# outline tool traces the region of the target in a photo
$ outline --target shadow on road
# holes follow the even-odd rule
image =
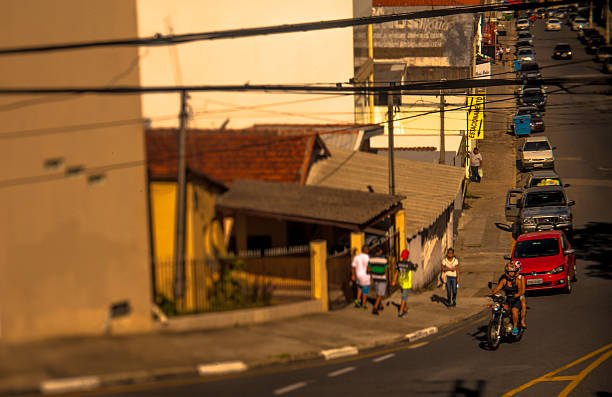
[[[484,395],[485,388],[486,382],[483,380],[477,380],[475,388],[466,387],[463,380],[455,380],[454,385],[452,392],[448,395],[451,397],[458,397],[462,396],[469,397],[479,397]]]
[[[577,251],[577,258],[594,263],[586,266],[586,276],[602,278],[612,281],[612,262],[610,258],[612,254],[612,223],[589,222],[583,229],[574,229],[573,244]]]

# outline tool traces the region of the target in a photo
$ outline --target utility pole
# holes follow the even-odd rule
[[[439,164],[445,164],[445,151],[444,120],[444,115],[445,99],[443,91],[441,87],[440,92],[440,145],[440,149]]]
[[[589,3],[589,27],[593,28],[593,4],[592,0]]]
[[[394,104],[392,91],[390,89],[387,96],[388,108],[388,152],[389,174],[389,194],[394,196],[395,192],[394,164],[394,140],[393,131],[394,125],[393,108]],[[391,82],[390,88],[395,85]]]
[[[181,93],[181,105],[179,117],[179,129],[177,137],[178,163],[175,222],[174,261],[175,259],[174,290],[174,297],[175,301],[183,297],[185,290],[185,265],[184,261],[185,247],[185,207],[186,185],[186,176],[185,133],[187,118],[187,93],[184,89]]]
[[[606,41],[606,45],[610,43],[610,9],[609,0],[606,0],[606,33],[605,37]]]

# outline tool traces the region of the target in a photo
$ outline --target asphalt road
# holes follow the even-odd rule
[[[502,344],[496,352],[487,350],[483,341],[488,319],[483,317],[445,334],[438,335],[423,344],[397,346],[383,351],[375,351],[333,363],[318,361],[298,364],[302,367],[272,367],[214,381],[192,380],[119,388],[95,393],[107,396],[268,396],[278,395],[299,396],[387,396],[408,395],[457,396],[500,396],[527,384],[516,396],[556,396],[570,385],[576,386],[569,392],[571,396],[612,396],[612,294],[612,164],[612,101],[609,96],[593,95],[603,87],[579,87],[567,93],[550,95],[544,119],[547,125],[545,133],[557,148],[557,170],[566,183],[572,184],[567,194],[578,203],[574,206],[575,224],[575,246],[578,250],[578,280],[571,295],[557,294],[541,294],[528,296],[528,329],[521,343]],[[561,32],[545,32],[541,20],[535,27],[537,61],[543,66],[544,77],[598,74],[600,65],[594,62],[566,25]],[[570,42],[576,55],[573,61],[556,61],[551,59],[552,47],[560,41]],[[553,374],[544,381],[527,383],[586,356],[585,360]]]

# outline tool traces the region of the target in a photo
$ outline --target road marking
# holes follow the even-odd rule
[[[55,379],[44,381],[40,384],[40,390],[43,394],[52,393],[60,393],[90,390],[100,387],[100,378],[97,376],[86,376],[84,377],[80,377],[59,379]]]
[[[408,348],[412,349],[415,349],[423,346],[428,344],[430,342],[420,342],[422,343],[418,343],[413,345]]]
[[[396,355],[394,353],[390,353],[373,359],[372,358],[372,362],[380,362],[393,357]]]
[[[330,373],[328,375],[329,377],[333,377],[341,375],[355,370],[357,368],[352,366],[351,367],[347,367]]]
[[[248,369],[247,365],[241,361],[232,361],[228,362],[223,362],[208,364],[204,364],[198,365],[197,369],[200,376],[218,375],[236,372],[240,372],[244,371]]]
[[[566,381],[571,379],[571,383],[558,395],[564,397],[583,380],[586,375],[602,363],[612,355],[612,344],[609,344],[578,359],[566,365],[548,373],[538,378],[532,380],[524,384],[517,388],[506,393],[501,397],[510,397],[538,383],[552,381]],[[564,376],[554,377],[554,375],[579,364],[597,355],[602,354],[601,356],[576,376]],[[607,352],[606,350],[611,350]]]
[[[564,390],[557,396],[560,397],[566,397],[588,374],[611,356],[612,356],[612,349],[606,353],[601,355],[598,359],[593,362],[576,376],[576,379],[572,380],[570,384],[569,383]]]
[[[307,382],[299,382],[294,384],[286,386],[285,387],[274,390],[274,395],[281,395],[298,389],[307,386]]]
[[[438,328],[434,326],[431,327],[422,329],[409,334],[406,334],[405,337],[407,339],[411,342],[421,339],[438,332]]]
[[[353,346],[348,346],[340,348],[325,350],[320,351],[320,355],[324,356],[326,360],[329,360],[344,357],[350,356],[358,354],[358,349]]]

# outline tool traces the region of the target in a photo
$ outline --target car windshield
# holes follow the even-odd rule
[[[519,109],[517,113],[517,115],[531,115],[532,118],[541,118],[541,114],[539,112],[529,109]]]
[[[519,33],[518,36],[519,38],[524,39],[528,39],[532,37],[530,33],[524,32],[523,33]]]
[[[533,177],[531,180],[530,186],[532,187],[543,186],[561,186],[561,182],[560,182],[559,178],[541,177]]]
[[[551,150],[550,145],[545,141],[540,141],[538,142],[526,142],[526,143],[523,150],[526,151],[546,151]]]
[[[570,48],[570,46],[568,45],[557,45],[555,48],[555,50],[569,50]]]
[[[518,53],[519,56],[529,55],[533,55],[533,54],[532,50],[528,49],[521,49],[523,50],[519,50]]]
[[[565,206],[565,198],[562,192],[558,191],[553,191],[551,192],[536,192],[528,193],[525,200],[525,207],[528,208],[534,207],[553,206]]]
[[[559,254],[559,243],[557,238],[547,238],[543,239],[518,241],[515,248],[514,255],[514,259],[532,258],[548,256],[554,256]]]

